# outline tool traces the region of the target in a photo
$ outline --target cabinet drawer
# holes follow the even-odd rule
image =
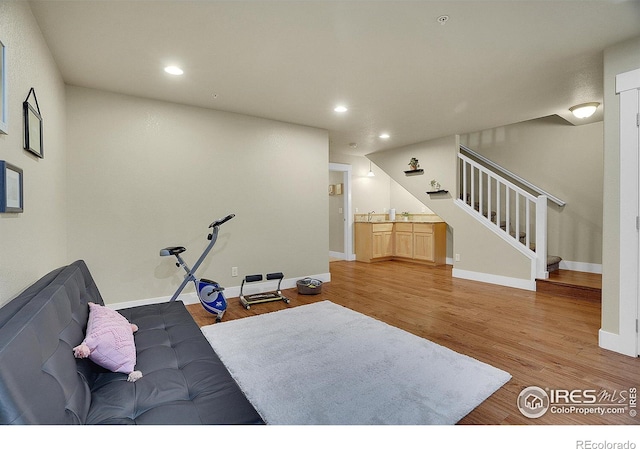
[[[395,230],[398,232],[412,232],[413,228],[413,224],[411,223],[396,223],[395,226]]]
[[[393,228],[393,223],[379,223],[377,224],[373,224],[372,227],[372,232],[391,232]]]
[[[430,223],[415,223],[414,226],[413,230],[414,232],[418,232],[433,233],[434,227],[434,225]]]

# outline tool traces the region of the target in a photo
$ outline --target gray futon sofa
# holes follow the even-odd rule
[[[134,335],[137,356],[136,370],[143,372],[143,377],[134,382],[128,382],[126,374],[107,371],[89,360],[74,358],[73,348],[83,342],[89,313],[88,302],[104,304],[99,291],[85,263],[78,261],[70,265],[57,269],[46,275],[0,309],[0,424],[262,424],[261,418],[245,397],[184,306],[180,301],[135,307],[117,311],[139,328]]]

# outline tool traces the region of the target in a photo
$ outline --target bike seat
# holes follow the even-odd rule
[[[169,247],[162,249],[160,252],[160,256],[167,256],[174,255],[174,256],[186,251],[186,248],[182,247]]]

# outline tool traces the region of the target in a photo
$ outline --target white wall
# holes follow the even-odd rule
[[[182,280],[182,274],[169,257],[159,258],[159,249],[172,245],[186,246],[185,260],[192,265],[207,243],[208,225],[215,219],[234,212],[237,217],[222,227],[218,243],[198,274],[216,280],[226,287],[238,286],[244,275],[282,271],[287,279],[328,273],[328,138],[327,131],[262,119],[109,93],[77,87],[67,87],[69,153],[68,160],[68,198],[70,205],[68,232],[70,258],[82,258],[86,260],[107,303],[170,296]],[[239,268],[239,277],[230,277],[233,266]]]
[[[330,158],[331,162],[348,164],[352,166],[352,189],[353,213],[366,213],[370,211],[374,211],[379,214],[388,213],[390,208],[395,208],[398,214],[403,211],[408,211],[412,213],[432,213],[425,205],[388,175],[379,167],[366,157],[331,153]],[[376,177],[367,177],[370,165]]]
[[[331,153],[330,158],[331,162],[338,163],[348,164],[352,166],[352,201],[353,213],[367,213],[371,211],[381,214],[388,210],[390,206],[390,191],[389,186],[390,178],[381,169],[364,157]],[[370,166],[375,175],[374,177],[368,177]]]
[[[239,285],[243,275],[281,270],[289,278],[328,273],[327,165],[328,161],[328,139],[326,131],[260,119],[116,95],[72,87],[66,89],[27,2],[0,2],[0,39],[8,49],[9,134],[0,136],[0,159],[24,169],[24,214],[0,214],[0,306],[47,272],[80,258],[86,260],[108,304],[171,295],[183,277],[170,259],[158,257],[159,248],[170,245],[186,245],[185,259],[193,263],[206,244],[207,225],[214,219],[231,212],[238,216],[223,227],[219,243],[199,274],[216,279],[227,287]],[[22,149],[22,104],[31,87],[35,88],[44,121],[44,159],[39,159]],[[231,265],[239,268],[239,277],[231,278]]]
[[[395,208],[397,215],[404,211],[409,212],[412,214],[429,214],[433,213],[429,208],[409,192],[401,185],[393,179],[390,179],[390,201],[391,207]]]
[[[27,2],[6,2],[0,2],[0,39],[7,48],[8,56],[7,72],[8,104],[8,135],[0,134],[0,158],[24,170],[24,213],[10,214],[0,214],[0,305],[8,301],[37,279],[52,270],[67,263],[66,221],[68,204],[65,191],[66,177],[65,95],[64,84]],[[43,119],[44,159],[40,159],[23,150],[23,130],[22,103],[26,98],[32,86],[35,90]]]

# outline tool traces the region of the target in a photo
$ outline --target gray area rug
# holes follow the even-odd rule
[[[329,301],[322,302],[203,327],[202,331],[253,405],[268,424],[310,425],[327,424],[339,425],[388,424],[455,424],[503,385],[511,378],[509,373]]]

